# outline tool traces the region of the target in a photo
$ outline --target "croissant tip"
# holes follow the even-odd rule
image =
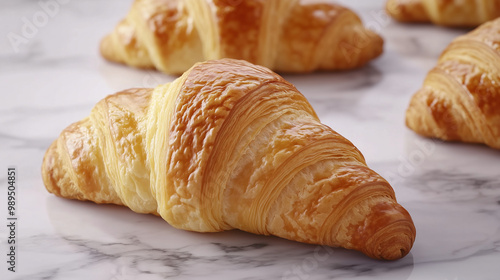
[[[409,253],[413,245],[415,239],[416,233],[415,227],[411,218],[407,211],[400,205],[396,203],[383,203],[374,206],[374,210],[363,224],[363,226],[357,229],[359,235],[357,240],[361,250],[368,256],[375,259],[388,260],[394,260],[401,259]]]
[[[102,39],[99,45],[99,51],[102,57],[109,61],[116,61],[116,55],[114,51],[114,49],[112,45],[111,35],[109,34]]]
[[[406,256],[410,251],[413,244],[413,238],[409,235],[402,236],[404,237],[398,236],[388,238],[379,245],[379,246],[384,248],[380,250],[380,253],[376,257],[383,260],[397,260],[402,258]]]
[[[369,241],[369,245],[364,252],[367,255],[373,258],[383,260],[387,260],[391,261],[400,259],[406,256],[410,251],[413,245],[415,238],[415,229],[412,223],[407,221],[402,221],[398,223],[391,225],[384,229],[378,234],[375,235],[373,239]]]
[[[48,192],[58,195],[61,194],[57,183],[57,179],[55,177],[54,171],[56,167],[55,158],[56,157],[55,153],[57,153],[56,148],[57,144],[57,140],[50,145],[43,158],[41,171],[42,173],[42,179],[46,188]]]

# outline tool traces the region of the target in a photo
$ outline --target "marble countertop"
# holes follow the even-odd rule
[[[405,127],[404,116],[410,97],[420,86],[427,72],[450,41],[468,30],[443,28],[430,25],[401,25],[388,18],[383,9],[383,0],[339,1],[359,12],[368,26],[381,34],[386,42],[384,55],[362,69],[346,72],[285,75],[310,101],[322,121],[352,141],[363,153],[370,167],[385,177],[394,187],[399,202],[412,214],[417,230],[417,238],[411,253],[401,260],[390,262],[371,260],[360,253],[342,249],[302,244],[273,237],[259,236],[238,231],[204,234],[177,230],[158,217],[138,214],[122,207],[61,199],[47,193],[41,181],[40,166],[45,150],[67,125],[86,116],[95,103],[107,95],[131,87],[152,87],[175,79],[157,72],[139,70],[106,62],[98,54],[98,42],[127,12],[132,1],[113,0],[101,1],[41,0],[54,6],[48,10],[36,0],[0,2],[0,168],[0,245],[0,279],[182,279],[424,279],[429,280],[500,279],[500,152],[480,145],[449,143],[421,138]],[[8,270],[7,170],[10,166],[16,168],[17,198],[16,219],[16,273]],[[22,37],[12,45],[12,34]]]

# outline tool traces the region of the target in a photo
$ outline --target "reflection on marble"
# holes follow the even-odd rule
[[[273,237],[259,236],[238,231],[206,234],[182,231],[171,227],[158,217],[137,214],[121,207],[60,199],[46,192],[41,181],[40,165],[45,150],[65,126],[86,116],[95,103],[108,94],[130,87],[151,87],[175,79],[157,72],[134,69],[105,62],[98,56],[97,47],[100,39],[127,11],[132,1],[110,0],[103,8],[101,0],[71,1],[66,0],[38,31],[15,52],[7,36],[10,32],[21,33],[25,18],[30,21],[41,9],[37,1],[0,2],[0,82],[2,90],[0,97],[0,160],[3,171],[0,176],[2,186],[6,185],[6,166],[15,166],[18,171],[18,226],[17,273],[8,272],[6,264],[7,234],[5,226],[0,226],[1,262],[0,279],[225,279],[425,279],[448,280],[471,279],[499,279],[500,270],[500,152],[483,146],[451,143],[421,138],[404,127],[404,114],[410,97],[421,85],[424,77],[448,43],[466,30],[445,28],[428,25],[404,25],[393,22],[383,12],[383,0],[338,1],[357,10],[369,26],[380,31],[386,42],[384,55],[363,69],[345,72],[298,75],[284,75],[310,100],[321,120],[351,140],[363,153],[369,165],[393,185],[399,202],[412,214],[417,230],[417,238],[411,253],[400,261],[384,262],[369,259],[360,253],[342,249],[302,244]],[[6,191],[1,187],[0,197],[1,216],[6,217]]]

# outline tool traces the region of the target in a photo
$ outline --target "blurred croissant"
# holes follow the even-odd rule
[[[429,72],[421,89],[413,96],[406,114],[406,120],[407,126],[422,135],[452,141],[460,141],[478,143],[484,143],[492,148],[500,149],[500,19],[496,19],[481,26],[469,33],[454,40],[442,54],[436,67]]]
[[[124,205],[136,212],[158,214],[171,225],[181,229],[203,232],[215,232],[234,228],[258,234],[273,235],[297,241],[356,249],[371,257],[390,260],[401,258],[410,251],[415,237],[415,229],[409,213],[396,202],[394,191],[385,179],[367,167],[362,155],[353,144],[325,125],[321,124],[311,106],[295,87],[268,69],[238,60],[225,59],[197,64],[174,82],[151,89],[131,89],[107,97],[95,106],[89,117],[66,128],[45,154],[42,170],[43,177],[47,190],[61,197]]]
[[[388,0],[386,7],[387,13],[397,20],[403,22],[431,22],[438,25],[464,27],[474,27],[491,20],[500,17],[500,0]]]
[[[198,62],[223,58],[243,59],[253,63],[265,66],[276,71],[289,72],[308,72],[316,70],[335,70],[356,68],[362,66],[382,53],[383,41],[378,35],[365,28],[357,15],[350,10],[335,4],[292,0],[136,0],[126,18],[119,23],[113,32],[103,39],[100,46],[101,54],[108,60],[142,68],[154,68],[169,74],[177,74],[182,73]]]

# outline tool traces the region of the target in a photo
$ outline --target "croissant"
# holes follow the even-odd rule
[[[389,15],[395,19],[402,22],[431,22],[435,24],[446,26],[469,27],[474,27],[491,20],[500,17],[500,0],[387,0],[386,9]]]
[[[486,23],[466,35],[456,38],[440,56],[437,66],[429,72],[422,87],[412,98],[406,114],[406,123],[409,128],[422,135],[450,141],[458,141],[478,143],[483,143],[493,148],[500,149],[500,18]]]
[[[361,20],[354,12],[341,6],[325,2],[315,3],[309,1],[287,0],[136,0],[126,18],[119,23],[113,31],[102,40],[100,47],[101,55],[108,60],[142,68],[154,68],[169,74],[177,74],[182,73],[198,62],[223,58],[241,59],[282,72],[308,72],[316,70],[335,70],[356,68],[365,64],[382,53],[383,41],[377,34],[363,27]]]
[[[203,232],[213,232],[236,229],[258,234],[273,235],[302,242],[344,247],[361,251],[370,257],[391,260],[401,258],[409,252],[415,238],[415,228],[408,212],[396,202],[394,191],[385,179],[366,166],[363,156],[353,144],[327,126],[320,123],[312,107],[294,86],[266,68],[238,60],[223,59],[197,64],[173,82],[153,89],[131,89],[109,96],[97,104],[88,117],[67,127],[46,152],[42,166],[43,180],[48,191],[60,197],[124,205],[136,212],[158,214],[171,225],[180,229]]]

